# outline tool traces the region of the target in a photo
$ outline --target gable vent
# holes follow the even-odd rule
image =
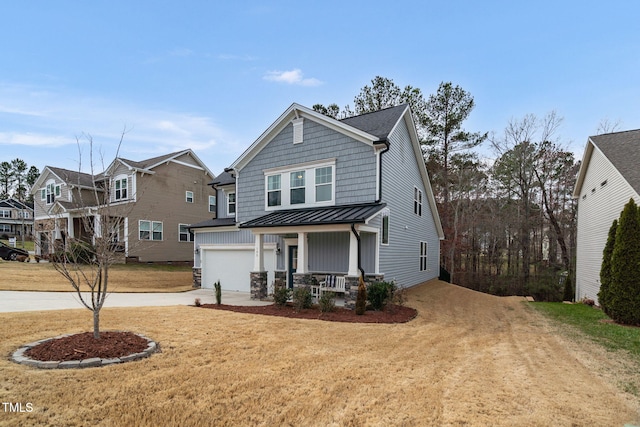
[[[293,144],[298,144],[303,142],[303,118],[297,118],[292,121],[293,125]]]

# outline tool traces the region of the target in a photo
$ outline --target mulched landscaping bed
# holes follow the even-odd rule
[[[275,304],[263,306],[237,306],[221,304],[203,304],[198,307],[246,313],[304,319],[315,319],[327,321],[358,323],[405,323],[411,320],[417,316],[417,310],[405,306],[391,305],[387,305],[383,311],[379,311],[367,310],[364,315],[357,315],[354,310],[347,309],[342,307],[336,307],[333,312],[322,313],[318,307],[296,311],[294,307],[290,304],[283,306],[279,306]]]
[[[117,332],[101,332],[99,340],[93,339],[93,332],[86,332],[46,341],[28,350],[25,355],[32,359],[42,361],[68,361],[93,358],[101,358],[106,359],[122,357],[142,352],[148,347],[148,341],[142,337],[131,332]]]

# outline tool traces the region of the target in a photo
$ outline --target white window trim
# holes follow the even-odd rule
[[[428,269],[428,242],[424,241],[420,241],[419,264],[419,271],[427,271]],[[423,250],[424,247],[424,252]]]
[[[336,158],[313,162],[309,162],[264,170],[264,205],[266,211],[324,206],[330,206],[335,204],[336,179]],[[316,202],[316,195],[315,170],[324,167],[332,167],[331,195],[331,199],[326,201]],[[298,171],[305,171],[305,203],[295,204],[291,204],[290,199],[291,192],[290,173]],[[281,204],[278,206],[268,206],[268,176],[281,175]]]
[[[194,240],[194,234],[187,229],[186,233],[182,231],[181,232],[181,227],[187,228],[190,224],[178,224],[178,242],[185,243],[192,243]],[[181,240],[181,236],[186,234],[187,238],[187,240]]]
[[[130,181],[128,175],[118,175],[113,181],[113,201],[121,201],[128,200],[129,192],[129,183]],[[116,188],[117,182],[120,182],[120,190],[121,194],[120,197],[117,197],[117,192]],[[126,180],[126,184],[123,189],[122,184],[122,180]],[[124,197],[121,196],[124,189],[125,193]]]
[[[217,196],[213,195],[209,195],[208,198],[208,212],[216,212],[217,208]],[[213,199],[213,203],[211,203],[212,201],[212,197]],[[213,205],[213,210],[211,209],[212,207]]]
[[[185,199],[186,203],[194,203],[194,192],[192,191],[186,191],[185,194]],[[189,198],[189,193],[192,196],[190,197]],[[192,200],[189,200],[190,199]]]
[[[386,208],[382,213],[381,223],[380,238],[381,245],[385,246],[389,246],[390,236],[390,211]],[[384,242],[384,223],[385,217],[387,220],[387,242]]]
[[[424,195],[421,189],[420,189],[416,186],[414,186],[414,204],[413,202],[414,208],[414,214],[419,215],[417,216],[422,216],[423,207]]]
[[[227,193],[226,197],[227,211],[227,216],[231,217],[231,216],[235,217],[237,210],[237,199],[236,192],[234,191],[232,192]],[[232,204],[230,201],[230,197],[233,193],[234,197],[234,201]],[[234,208],[234,212],[230,212],[230,207],[233,203]]]
[[[138,239],[144,241],[164,241],[164,229],[163,222],[161,221],[143,220],[139,220],[138,235]],[[141,223],[143,223],[144,222],[148,222],[150,227],[149,232],[149,238],[147,239],[141,238],[140,234],[141,230]],[[161,238],[159,239],[154,239],[153,237],[155,226],[156,224],[160,224],[161,228]]]

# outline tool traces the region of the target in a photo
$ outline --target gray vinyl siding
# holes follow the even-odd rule
[[[350,236],[348,232],[333,232],[329,233],[311,233],[308,240],[309,244],[309,270],[315,272],[342,273],[346,274],[348,271],[348,264]]]
[[[265,214],[265,199],[264,170],[272,168],[335,158],[336,162],[335,173],[335,205],[371,202],[376,201],[376,156],[372,147],[319,124],[309,119],[304,119],[304,142],[294,145],[292,124],[288,125],[261,150],[238,174],[238,186],[237,203],[238,220],[242,222],[256,218]]]
[[[413,286],[437,277],[439,273],[439,238],[419,170],[419,161],[414,154],[408,130],[403,120],[390,137],[390,150],[382,156],[382,201],[387,203],[389,211],[389,245],[380,245],[380,273],[385,274],[385,280],[396,280],[398,285],[404,287]],[[423,195],[422,216],[414,215],[414,187],[420,189]],[[420,241],[428,242],[427,271],[420,271]]]
[[[598,301],[597,296],[600,286],[600,270],[602,262],[602,255],[609,231],[613,221],[619,217],[625,205],[631,197],[640,204],[640,197],[605,156],[598,149],[594,148],[582,186],[578,201],[576,280],[576,300],[586,297]],[[606,185],[600,185],[606,180]]]

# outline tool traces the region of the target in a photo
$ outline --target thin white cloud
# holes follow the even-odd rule
[[[305,78],[301,70],[299,69],[294,69],[289,71],[269,71],[264,77],[265,80],[294,85],[307,86],[317,86],[322,84],[322,82],[315,78]]]
[[[77,164],[78,142],[84,146],[87,141],[85,135],[91,135],[95,149],[107,158],[114,157],[122,131],[126,130],[120,152],[122,157],[138,160],[190,148],[212,169],[227,167],[242,150],[243,144],[235,137],[217,124],[212,117],[186,112],[151,109],[117,100],[84,96],[57,89],[41,91],[36,88],[17,85],[10,87],[0,84],[0,97],[3,103],[0,107],[0,151],[8,152],[12,156],[19,156],[29,163],[41,167],[46,164],[74,169]]]

